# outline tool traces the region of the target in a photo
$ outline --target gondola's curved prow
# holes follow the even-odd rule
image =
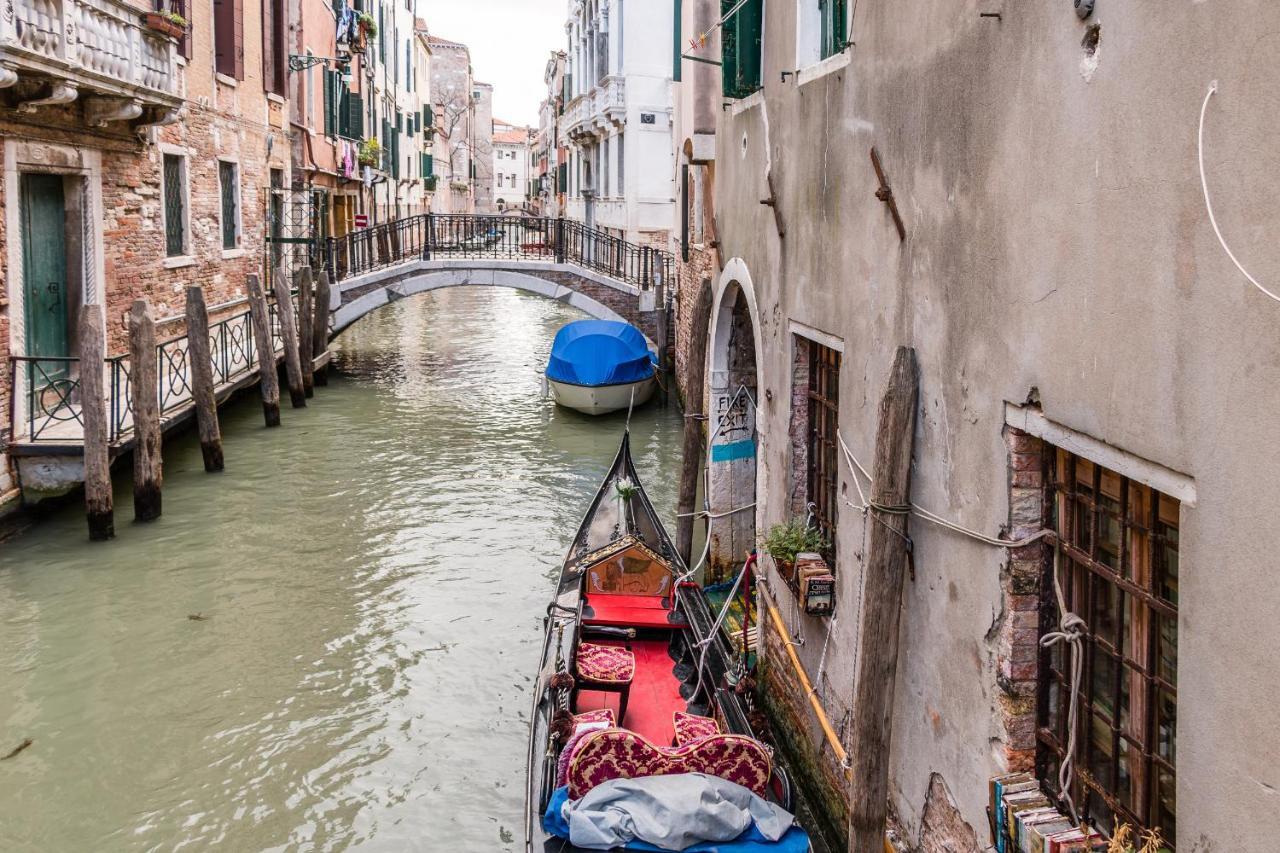
[[[554,596],[547,609],[546,634],[532,701],[526,787],[526,851],[572,850],[561,838],[550,848],[540,820],[556,784],[557,743],[551,736],[556,710],[569,711],[572,690],[551,684],[558,671],[568,674],[581,633],[586,630],[597,633],[625,629],[602,627],[600,616],[589,607],[593,602],[600,610],[609,593],[627,593],[632,590],[612,587],[593,570],[606,566],[606,561],[645,558],[648,568],[630,579],[646,585],[640,595],[665,598],[666,611],[659,611],[672,630],[671,653],[687,663],[702,661],[703,674],[696,678],[696,663],[687,667],[695,672],[681,691],[690,711],[718,709],[726,732],[752,735],[742,700],[726,686],[726,676],[734,666],[734,654],[725,638],[714,628],[714,615],[700,587],[686,579],[687,569],[641,484],[630,453],[629,435],[624,433],[617,455],[588,508],[570,546]],[[585,578],[591,583],[590,598],[584,598]]]

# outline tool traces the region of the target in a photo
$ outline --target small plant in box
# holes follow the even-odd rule
[[[186,18],[174,11],[157,11],[145,13],[145,23],[148,28],[176,38],[183,36],[188,28],[189,24]]]
[[[783,575],[789,580],[793,579],[796,555],[805,552],[822,552],[826,547],[826,541],[820,531],[809,526],[804,518],[796,517],[786,522],[774,525],[762,539],[761,544],[765,551],[774,559]]]
[[[382,149],[378,140],[376,137],[370,137],[360,143],[357,157],[359,164],[374,167],[379,166],[381,162]]]

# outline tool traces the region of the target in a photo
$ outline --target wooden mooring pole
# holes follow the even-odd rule
[[[312,327],[312,354],[313,360],[324,355],[328,347],[330,309],[329,307],[332,291],[328,270],[322,269],[318,278],[315,292],[314,315]],[[318,386],[327,386],[327,363],[314,369],[314,384]]]
[[[313,275],[310,266],[304,266],[295,273],[295,281],[298,291],[298,337],[299,359],[302,375],[305,396],[311,399],[314,395],[314,357],[312,353],[314,345],[312,328],[314,322],[313,299]]]
[[[276,302],[276,310],[283,343],[286,372],[292,408],[306,408],[306,398],[303,381],[298,342],[296,319],[287,275],[281,265],[273,277],[273,285]]]
[[[113,500],[109,448],[109,428],[104,389],[105,332],[101,304],[88,304],[81,307],[79,327],[79,382],[81,413],[84,432],[84,487],[86,511],[90,541],[104,541],[114,537]]]
[[[848,752],[852,761],[851,771],[849,852],[882,851],[886,820],[889,760],[903,577],[908,558],[908,520],[911,464],[918,389],[914,349],[898,347],[880,407],[873,466],[867,554],[859,636],[853,720]]]
[[[686,365],[682,462],[678,498],[678,511],[676,544],[678,552],[688,565],[692,566],[692,546],[695,521],[694,517],[698,480],[701,474],[705,456],[703,446],[704,421],[705,368],[712,304],[712,287],[709,279],[704,279],[700,284],[693,309],[690,344]]]
[[[194,285],[188,287],[186,293],[186,318],[188,337],[188,364],[192,382],[191,386],[200,443],[206,472],[216,472],[224,470],[224,459],[216,402],[208,313],[202,286]]]
[[[656,319],[656,354],[658,362],[657,367],[662,376],[660,378],[660,388],[664,405],[668,402],[673,378],[669,363],[669,311],[667,303],[667,283],[658,275],[654,288]]]
[[[255,274],[249,274],[245,280],[254,332],[254,337],[257,354],[265,424],[268,428],[280,425],[280,404],[278,376],[268,306],[259,277]]]
[[[134,520],[144,522],[159,518],[162,512],[162,438],[160,424],[158,373],[158,358],[154,317],[146,299],[133,301],[129,316],[130,362],[130,401],[134,433],[133,468]]]

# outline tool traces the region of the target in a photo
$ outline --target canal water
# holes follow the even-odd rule
[[[358,846],[373,850],[512,851],[521,843],[526,726],[546,602],[569,539],[616,450],[625,416],[588,419],[540,399],[540,376],[555,330],[580,315],[561,303],[500,288],[455,288],[395,302],[360,321],[337,340],[339,372],[302,412],[285,408],[283,428],[264,430],[259,402],[250,395],[223,411],[226,473],[206,475],[192,433],[165,445],[164,517],[151,525],[132,524],[128,475],[117,481],[117,539],[91,546],[80,510],[69,507],[0,547],[0,756],[29,737],[33,745],[0,765],[0,850],[332,850]],[[672,528],[681,426],[678,409],[649,405],[632,417],[633,448],[641,477]]]

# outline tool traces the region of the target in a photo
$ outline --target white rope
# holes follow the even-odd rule
[[[1061,643],[1067,644],[1070,648],[1070,700],[1068,714],[1068,736],[1065,754],[1059,768],[1059,789],[1070,810],[1072,820],[1076,820],[1076,809],[1070,790],[1074,775],[1074,763],[1078,726],[1078,699],[1082,676],[1083,656],[1082,642],[1087,626],[1083,619],[1067,609],[1060,582],[1058,549],[1054,549],[1053,581],[1059,614],[1059,630],[1047,633],[1040,640],[1041,646],[1048,648]]]
[[[992,546],[1004,548],[1020,548],[1038,541],[1053,532],[1047,529],[1043,529],[1027,537],[1017,540],[1006,540],[992,537],[950,521],[916,504],[910,504],[911,512],[926,521]],[[851,452],[841,434],[836,432],[843,453],[857,486],[859,472],[871,483],[871,476]],[[860,486],[857,487],[863,503],[858,506],[847,500],[843,501],[849,506],[865,513],[870,508],[875,508],[866,499]]]
[[[1209,218],[1217,238],[1230,259],[1249,282],[1265,295],[1275,301],[1280,302],[1280,296],[1265,287],[1246,270],[1228,245],[1219,227],[1211,204],[1204,162],[1204,136],[1206,112],[1210,100],[1217,91],[1217,81],[1212,81],[1201,108],[1198,136],[1198,149],[1199,169],[1205,203]]]
[[[720,513],[713,513],[708,510],[704,510],[687,513],[677,513],[677,517],[700,517],[710,519],[716,519],[726,517],[755,507],[757,504],[754,502]]]
[[[698,678],[691,698],[695,701],[702,687],[706,656],[709,650],[710,645],[717,636],[725,618],[730,610],[730,606],[751,562],[750,557],[744,562],[742,570],[738,574],[719,613],[706,637],[699,641],[696,645],[702,648],[698,663]]]

